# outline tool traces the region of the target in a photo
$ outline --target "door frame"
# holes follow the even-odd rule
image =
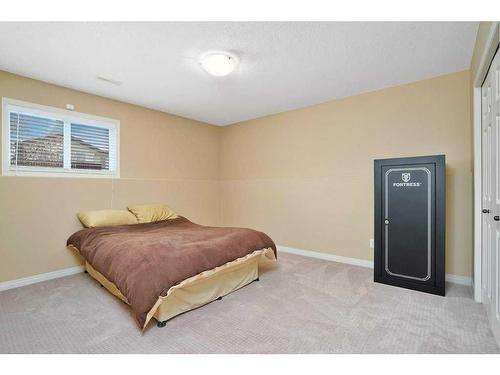
[[[481,289],[481,280],[482,238],[482,153],[481,123],[482,119],[481,108],[481,88],[500,41],[499,32],[499,22],[493,22],[490,28],[484,51],[479,64],[477,72],[475,77],[471,77],[472,83],[472,110],[473,132],[473,147],[474,195],[473,209],[474,223],[474,256],[473,279],[474,298],[476,302],[482,302]]]

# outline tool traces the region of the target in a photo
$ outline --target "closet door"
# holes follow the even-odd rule
[[[481,89],[482,95],[482,186],[482,296],[496,339],[500,342],[500,239],[500,112],[499,55],[497,51]]]

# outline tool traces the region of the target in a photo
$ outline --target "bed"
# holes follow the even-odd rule
[[[272,261],[276,261],[276,248],[274,242],[265,234],[251,229],[201,226],[180,216],[172,219],[143,223],[87,228],[74,233],[67,241],[67,246],[76,251],[84,258],[86,271],[111,293],[130,306],[140,327],[144,329],[154,317],[159,327],[166,326],[166,321],[178,315],[218,299],[254,281],[259,280],[258,264],[265,259]]]

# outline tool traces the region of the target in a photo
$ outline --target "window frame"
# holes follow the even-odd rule
[[[2,97],[2,176],[25,176],[48,177],[73,177],[96,178],[120,178],[120,121],[115,119],[91,115],[59,108],[36,104],[18,100]],[[10,163],[10,112],[21,113],[60,120],[64,122],[64,135],[63,139],[64,145],[64,167],[60,168],[21,166],[12,166]],[[112,149],[111,144],[114,143],[115,154],[115,169],[110,171],[102,170],[71,169],[70,154],[70,148],[68,145],[72,140],[66,135],[70,133],[71,123],[76,124],[104,128],[110,130],[110,150]]]

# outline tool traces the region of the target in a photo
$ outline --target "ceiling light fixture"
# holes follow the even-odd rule
[[[226,52],[207,52],[201,56],[200,62],[203,69],[213,76],[225,76],[231,73],[236,67],[238,63],[237,57],[233,55]]]

